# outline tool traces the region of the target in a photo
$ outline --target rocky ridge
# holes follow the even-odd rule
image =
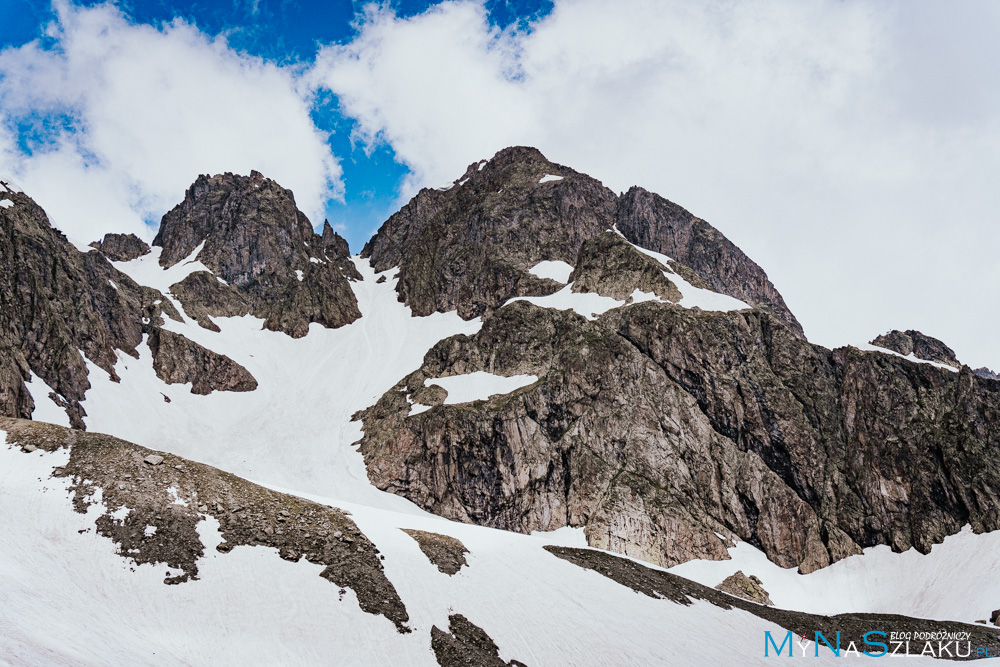
[[[453,310],[466,319],[489,314],[515,296],[551,294],[559,289],[559,283],[532,275],[528,270],[540,261],[575,262],[584,242],[616,226],[632,242],[667,255],[692,269],[709,288],[769,310],[800,335],[802,329],[760,267],[710,225],[664,199],[635,187],[621,198],[589,176],[549,161],[535,148],[511,147],[498,152],[491,160],[471,164],[464,175],[447,188],[423,190],[386,222],[361,252],[379,272],[399,265],[398,297],[420,315]]]

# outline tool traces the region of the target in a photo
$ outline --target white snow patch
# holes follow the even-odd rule
[[[136,283],[154,288],[167,295],[171,286],[181,281],[193,272],[204,271],[213,273],[204,265],[196,260],[205,244],[203,240],[188,257],[165,269],[159,265],[159,260],[162,253],[162,248],[158,246],[151,247],[151,252],[133,260],[125,262],[111,262],[115,267],[133,279]]]
[[[0,208],[4,208],[4,209],[12,207],[15,203],[11,200],[7,199],[3,199],[1,200],[0,201]]]
[[[221,283],[221,284],[228,285],[228,283],[221,277],[220,276],[216,276],[217,281]]]
[[[868,343],[857,344],[851,346],[862,351],[871,352],[876,352],[898,357],[910,361],[914,363],[927,364],[956,373],[960,372],[960,370],[952,366],[942,363],[918,358],[912,352],[908,355],[903,355],[895,351]]]
[[[565,262],[557,260],[547,260],[539,262],[528,271],[537,277],[551,279],[564,284],[569,283],[569,278],[573,270],[573,266]]]
[[[481,371],[477,371],[469,374],[436,378],[425,379],[424,385],[436,385],[444,389],[449,393],[443,404],[453,405],[478,400],[485,400],[494,395],[508,394],[516,390],[530,385],[538,381],[537,376],[530,375],[503,376]]]
[[[172,504],[183,505],[181,506],[187,507],[189,506],[188,502],[181,498],[179,494],[179,490],[176,486],[172,485],[166,489],[167,495],[171,498]]]
[[[489,161],[484,160],[479,163],[478,168],[477,170],[480,171],[485,167],[488,162]]]
[[[458,182],[458,186],[461,186],[465,184],[469,179],[470,178],[464,178]]]
[[[320,260],[314,257],[310,257],[309,260],[312,263],[318,264],[325,263]]]
[[[430,406],[418,403],[412,403],[408,416],[412,416],[417,415],[430,410],[432,406]]]
[[[664,275],[677,286],[682,295],[678,305],[687,308],[699,308],[706,311],[719,311],[724,312],[751,308],[748,304],[736,298],[710,290],[693,286],[670,268],[671,258],[665,255],[642,247],[629,242],[635,249],[659,262],[664,267]],[[615,226],[614,231],[624,238],[620,231]]]
[[[562,180],[563,180],[563,176],[547,174],[542,177],[538,182],[540,184]]]
[[[149,537],[155,535],[157,530],[156,526],[148,525],[144,528],[144,536]]]
[[[295,270],[296,276],[298,281],[301,282],[304,280],[304,275],[302,270],[297,269]]]
[[[4,193],[8,192],[7,188],[5,186],[3,181],[0,181],[0,193]]]
[[[67,412],[50,398],[50,394],[55,394],[54,390],[37,375],[33,374],[26,386],[32,397],[35,406],[31,416],[33,420],[69,427],[70,423]]]
[[[127,506],[123,506],[112,512],[107,514],[112,518],[120,522],[124,521],[132,511],[131,508],[125,507]]]
[[[537,297],[532,296],[526,297],[518,297],[508,300],[508,304],[517,301],[526,301],[542,307],[560,310],[572,310],[590,320],[594,320],[600,315],[614,308],[622,306],[626,302],[592,293],[576,293],[572,291],[572,284],[550,295]]]
[[[119,289],[115,283],[109,279],[108,278],[108,282],[112,288],[114,288],[117,292]]]

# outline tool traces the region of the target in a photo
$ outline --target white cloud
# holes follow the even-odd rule
[[[1000,272],[997,267],[1000,154],[1000,92],[991,83],[1000,48],[993,37],[1000,26],[1000,8],[987,2],[953,4],[901,1],[735,2],[557,0],[554,11],[523,33],[491,30],[478,2],[448,1],[418,16],[402,20],[383,7],[370,8],[353,43],[324,48],[310,76],[313,85],[333,91],[368,141],[387,141],[413,173],[405,191],[454,179],[466,165],[512,143],[537,145],[550,158],[596,176],[618,191],[638,182],[710,220],[766,268],[814,340],[829,345],[864,341],[889,328],[918,328],[947,340],[968,363],[1000,365],[993,332],[1000,328]]]
[[[60,0],[55,4],[59,20],[47,29],[55,47],[35,42],[0,52],[0,123],[7,125],[39,114],[71,117],[75,131],[64,131],[52,142],[25,156],[8,145],[1,155],[0,171],[12,172],[67,233],[87,241],[109,231],[131,231],[149,236],[142,219],[156,219],[183,198],[184,191],[199,173],[240,172],[256,169],[294,191],[298,205],[316,222],[321,220],[328,198],[342,193],[341,168],[309,116],[311,101],[299,85],[299,72],[232,51],[222,38],[211,39],[190,24],[177,20],[160,28],[130,23],[113,5],[79,8]]]

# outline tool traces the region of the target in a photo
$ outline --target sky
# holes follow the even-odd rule
[[[637,183],[678,203],[713,224],[764,267],[813,341],[829,347],[864,342],[889,329],[918,329],[950,344],[966,364],[1000,369],[1000,312],[1000,86],[995,84],[1000,55],[1000,4],[989,0],[704,0],[519,0],[366,3],[335,0],[127,0],[118,3],[0,0],[0,168],[44,206],[59,229],[85,243],[113,230],[151,238],[162,215],[177,203],[197,174],[257,169],[290,189],[315,225],[327,217],[357,251],[385,219],[420,189],[458,179],[468,165],[512,144],[534,145],[553,160],[594,176],[618,192]]]

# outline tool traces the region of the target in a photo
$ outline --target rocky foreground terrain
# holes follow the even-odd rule
[[[990,369],[971,370],[944,343],[914,330],[890,331],[862,345],[828,349],[812,344],[764,271],[709,223],[639,186],[620,195],[530,148],[514,147],[473,165],[449,187],[423,190],[388,220],[355,258],[327,221],[317,234],[288,191],[260,174],[200,176],[162,221],[153,242],[114,233],[83,247],[62,236],[31,197],[4,181],[0,211],[0,423],[8,478],[0,493],[0,510],[41,502],[54,526],[43,533],[19,522],[0,551],[13,584],[0,658],[64,664],[152,660],[126,639],[112,656],[99,640],[69,639],[87,602],[49,569],[74,577],[72,564],[45,560],[26,567],[12,555],[64,543],[107,570],[125,563],[140,587],[165,583],[182,593],[143,593],[170,602],[137,608],[122,622],[140,637],[186,604],[210,616],[226,605],[248,635],[231,641],[200,628],[165,662],[241,662],[263,655],[319,664],[334,649],[342,660],[394,664],[699,664],[699,630],[729,643],[710,655],[754,665],[764,631],[836,632],[856,644],[867,630],[964,633],[985,650],[1000,650],[1000,638],[987,620],[1000,603],[989,542],[1000,526],[1000,381]],[[54,615],[37,617],[28,590],[68,596]],[[881,588],[912,554],[926,579]],[[297,621],[259,626],[265,608],[300,608]],[[113,577],[91,581],[107,601],[124,591]],[[953,574],[960,565],[976,589],[956,598]],[[107,637],[115,626],[87,620],[92,638]],[[680,659],[654,638],[665,637],[685,651]],[[319,623],[342,629],[316,638]],[[688,567],[689,579],[662,570]]]

